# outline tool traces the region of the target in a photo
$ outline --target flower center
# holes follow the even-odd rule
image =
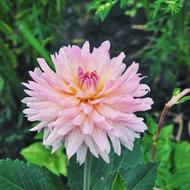
[[[78,76],[79,86],[82,88],[86,88],[93,87],[95,90],[97,86],[99,81],[99,78],[96,71],[88,72],[84,72],[82,68],[80,66],[78,69]]]

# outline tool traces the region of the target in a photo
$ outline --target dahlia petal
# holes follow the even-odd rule
[[[66,124],[61,127],[62,128],[58,130],[57,133],[58,135],[63,136],[67,135],[69,132],[73,130],[76,126],[74,125],[70,122]]]
[[[92,110],[92,106],[84,103],[81,103],[79,107],[81,111],[82,110],[84,113],[89,114]]]
[[[53,154],[54,153],[60,148],[62,144],[62,140],[58,140],[57,142],[52,145],[52,149],[51,153]]]
[[[98,153],[96,149],[96,147],[93,140],[90,138],[92,137],[86,136],[84,140],[85,144],[89,147],[90,152],[97,158],[98,158]]]
[[[82,132],[85,134],[91,134],[93,130],[94,126],[94,122],[93,124],[92,120],[90,120],[87,116],[82,126],[81,127]]]
[[[113,146],[114,151],[119,157],[121,154],[121,147],[120,143],[119,138],[116,137],[110,133],[108,133],[108,134]]]
[[[92,135],[92,137],[94,141],[100,150],[100,151],[105,152],[103,151],[109,152],[110,148],[109,142],[107,137],[106,133],[101,130],[97,128],[94,128]]]
[[[99,123],[105,120],[106,119],[102,116],[94,109],[91,115],[90,116],[94,122]]]
[[[105,119],[104,121],[96,123],[96,126],[99,128],[103,129],[105,131],[112,131],[113,130],[113,126],[109,124]]]
[[[110,161],[108,153],[104,152],[99,151],[101,152],[99,152],[100,155],[106,163],[110,163]]]
[[[105,105],[101,106],[97,106],[97,111],[98,109],[99,113],[105,117],[112,119],[114,119],[120,115],[120,112],[117,111],[113,109],[112,108]]]
[[[59,114],[59,116],[64,116],[73,117],[79,114],[80,112],[80,110],[76,107],[70,107],[72,108],[67,108],[63,110],[65,111],[61,111],[57,114]]]
[[[51,74],[54,73],[49,67],[45,60],[46,59],[41,58],[37,58],[37,61],[41,68],[44,72],[51,73]]]
[[[87,153],[87,147],[86,146],[82,144],[78,149],[76,153],[77,157],[77,163],[78,161],[80,166],[81,165],[84,163]]]
[[[85,136],[79,129],[74,129],[76,130],[73,130],[69,136],[67,138],[68,144],[66,149],[66,153],[67,153],[69,159],[74,155],[82,143],[83,143]]]
[[[57,130],[59,129],[55,128],[52,130],[51,129],[49,135],[45,138],[43,144],[47,146],[51,146],[58,138],[57,134]]]
[[[144,84],[140,84],[136,91],[134,92],[134,96],[137,97],[141,97],[145,95],[149,92],[150,92],[150,87],[148,85]]]
[[[44,121],[41,122],[34,127],[29,130],[32,131],[39,131],[45,127],[45,125],[46,127],[48,123],[46,122],[42,122]]]
[[[79,126],[82,124],[83,124],[84,121],[86,117],[86,114],[85,114],[81,112],[81,113],[78,114],[72,121],[73,124]]]
[[[86,53],[89,53],[90,51],[90,46],[89,41],[86,41],[82,47],[82,51]]]

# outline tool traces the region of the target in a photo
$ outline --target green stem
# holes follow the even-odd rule
[[[84,165],[84,171],[83,186],[83,190],[90,190],[90,180],[91,166],[91,154],[90,156],[87,152],[87,154]]]

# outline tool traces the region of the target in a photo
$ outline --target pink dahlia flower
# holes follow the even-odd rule
[[[120,53],[117,57],[111,58],[109,54],[110,45],[109,41],[104,41],[99,48],[95,48],[90,52],[89,42],[85,42],[82,48],[75,45],[61,48],[59,52],[52,56],[52,60],[55,66],[55,72],[49,68],[45,60],[42,58],[36,59],[41,67],[29,72],[33,80],[22,84],[28,88],[25,92],[28,96],[21,101],[26,104],[28,108],[23,111],[26,115],[29,121],[40,121],[31,131],[37,131],[44,130],[43,145],[52,147],[52,152],[54,152],[64,143],[68,157],[71,158],[76,152],[77,160],[81,165],[84,161],[88,150],[96,157],[100,156],[107,162],[109,162],[110,145],[110,141],[116,154],[121,155],[121,144],[125,146],[129,151],[133,149],[135,139],[140,137],[140,133],[145,131],[147,127],[143,121],[143,118],[137,117],[134,112],[150,110],[153,103],[152,99],[148,97],[141,98],[149,92],[149,87],[145,84],[140,84],[142,77],[137,72],[139,67],[139,63],[134,63],[126,69],[126,65],[122,62],[125,56],[124,53]]]

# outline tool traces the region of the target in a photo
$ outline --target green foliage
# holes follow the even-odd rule
[[[118,0],[107,0],[109,1],[101,0],[95,0],[91,2],[88,7],[89,10],[95,10],[95,14],[99,16],[102,21],[104,20],[110,11],[113,6],[114,6],[117,1]]]
[[[144,182],[144,178],[141,182],[140,187],[143,187],[147,181],[146,180],[147,180],[152,184],[154,184],[155,179],[156,169],[157,166],[155,166],[155,170],[151,170],[151,168],[149,164],[142,165],[141,169],[138,164],[142,163],[142,156],[141,152],[140,147],[137,143],[133,151],[128,151],[130,150],[123,149],[122,154],[119,158],[112,150],[110,157],[110,163],[108,164],[99,158],[99,159],[92,157],[90,159],[91,161],[90,166],[90,170],[89,175],[90,185],[89,189],[94,190],[100,189],[103,190],[111,190],[109,189],[115,190],[120,188],[118,187],[124,188],[126,183],[124,183],[123,179],[127,181],[127,185],[128,187],[132,186],[132,183],[136,180],[138,180],[136,176],[137,174],[135,170],[137,169],[137,165],[140,169],[139,173],[140,172],[142,176],[146,176],[146,172],[150,172],[145,180]],[[75,158],[74,158],[70,160],[68,168],[68,173],[69,183],[72,189],[73,190],[80,190],[82,189],[83,179],[83,175],[79,172],[84,170],[83,169],[84,165],[80,166],[78,165]],[[132,172],[129,174],[134,176],[133,177],[127,176],[126,175],[127,172]],[[129,177],[129,181],[126,180],[128,180]]]
[[[46,59],[48,64],[49,64],[50,67],[54,69],[54,66],[47,51],[46,50],[40,43],[33,35],[27,27],[26,24],[22,23],[19,23],[19,29],[24,36],[28,42],[40,55]]]
[[[190,23],[188,17],[188,12],[190,5],[189,1],[184,1],[174,0],[168,1],[158,0],[153,4],[151,4],[150,9],[150,13],[148,18],[148,22],[144,26],[145,31],[150,32],[153,34],[150,39],[144,52],[143,50],[141,55],[144,60],[148,60],[152,62],[151,71],[151,76],[153,81],[157,75],[158,76],[163,73],[168,81],[171,81],[175,86],[176,82],[176,78],[179,72],[179,67],[184,66],[190,68],[189,55],[190,49],[188,45],[189,42],[188,37],[188,29]]]
[[[180,104],[185,103],[185,102],[190,100],[190,96],[183,96],[183,97],[179,99],[181,100],[178,100],[177,104]],[[181,91],[181,89],[179,88],[175,88],[173,92],[173,96],[177,96]]]
[[[0,189],[5,190],[34,190],[59,190],[63,189],[64,185],[60,179],[56,176],[51,173],[46,169],[32,164],[25,164],[24,162],[17,160],[13,161],[9,159],[5,160],[0,160]]]
[[[0,114],[0,143],[2,146],[1,151],[8,155],[15,154],[15,151],[19,153],[20,146],[23,146],[21,141],[26,138],[25,134],[27,133],[29,126],[22,114],[23,105],[21,105],[20,100],[24,97],[23,88],[21,85],[21,81],[26,81],[26,77],[27,71],[35,66],[37,57],[44,57],[51,67],[52,63],[49,54],[49,50],[54,44],[53,40],[58,33],[56,29],[58,23],[62,22],[61,14],[65,4],[65,0],[58,0],[54,1],[46,0],[39,0],[29,1],[21,0],[15,1],[5,0],[1,0],[0,3],[0,61],[0,107],[1,107]],[[18,150],[9,151],[9,145],[12,149],[12,142],[17,141],[17,146],[13,147]]]
[[[57,153],[51,154],[51,149],[46,149],[42,144],[41,142],[37,142],[21,150],[21,154],[25,159],[27,162],[35,164],[40,166],[44,166],[54,173],[58,175],[62,174],[65,175],[67,174],[66,164],[66,157],[64,153],[63,152],[63,148],[55,152]]]
[[[107,0],[109,1],[101,0],[94,0],[88,5],[88,9],[91,10],[95,11],[95,15],[96,15],[102,20],[100,21],[104,21],[113,7],[114,6],[118,3],[119,3],[121,8],[124,8],[136,5],[137,6],[130,10],[127,10],[125,13],[125,14],[132,17],[136,15],[138,9],[142,7],[142,4],[137,2],[134,0]]]
[[[119,190],[117,189],[122,190],[126,190],[127,185],[126,184],[125,179],[118,173],[117,172],[117,176],[116,176],[112,185],[112,186],[111,190]]]
[[[172,175],[170,176],[169,181],[167,185],[168,190],[169,189],[174,188],[172,189],[177,188],[181,190],[188,190],[190,187],[190,176],[189,172],[190,168],[190,161],[189,163],[190,157],[190,144],[186,142],[182,142],[177,144],[175,144],[174,151],[173,155],[175,168]]]
[[[127,182],[127,189],[130,190],[136,190],[149,189],[153,189],[153,188],[155,184],[156,177],[156,173],[158,165],[157,163],[150,163],[146,164],[139,164],[134,167],[133,167],[126,169],[122,169],[121,172],[125,178]]]
[[[147,21],[139,28],[152,35],[149,35],[147,44],[141,49],[137,53],[141,58],[145,62],[150,62],[150,76],[153,82],[156,82],[162,74],[169,81],[176,85],[176,78],[178,75],[180,66],[186,66],[190,70],[190,59],[189,52],[190,54],[189,39],[189,32],[190,22],[189,17],[190,1],[186,0],[155,0],[153,3],[149,0],[143,0],[139,1],[131,0],[126,0],[108,1],[113,3],[106,9],[106,1],[102,0],[94,0],[89,4],[90,10],[95,10],[95,14],[103,21],[106,17],[110,11],[113,5],[120,4],[120,8],[125,9],[125,16],[135,17],[140,9],[144,8],[147,16]],[[101,9],[101,11],[97,10]]]
[[[4,80],[2,76],[0,74],[0,91],[2,91],[4,86]]]
[[[181,91],[181,89],[179,88],[175,88],[173,91],[173,96],[177,96]]]
[[[156,142],[154,141],[155,137],[156,129],[156,123],[152,117],[148,115],[147,116],[147,124],[149,127],[148,131],[145,134],[142,140],[142,145],[145,159],[147,162],[151,159],[152,147],[153,143],[156,143],[157,147],[155,160],[159,162],[160,162],[157,172],[156,186],[162,189],[166,190],[170,190],[179,189],[188,190],[190,186],[189,176],[189,172],[187,172],[190,168],[189,169],[189,164],[190,144],[186,142],[175,142],[172,140],[173,132],[173,125],[167,125],[162,128],[159,140]],[[182,177],[179,176],[184,176]]]
[[[190,96],[185,96],[181,98],[178,102],[178,104],[180,104],[190,100]]]

